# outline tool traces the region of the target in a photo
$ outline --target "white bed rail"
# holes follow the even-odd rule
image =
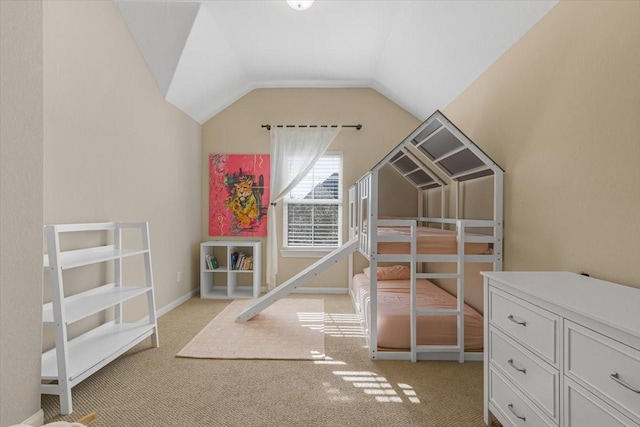
[[[372,175],[369,173],[358,182],[358,199],[359,206],[357,207],[358,213],[356,228],[358,232],[359,242],[359,252],[365,256],[370,262],[371,250],[371,234],[372,227],[375,227],[375,219],[370,222],[370,213],[372,212],[371,199],[369,196],[371,192]]]
[[[420,217],[415,218],[389,219],[372,218],[376,225],[382,227],[407,227],[410,232],[396,235],[376,234],[369,240],[370,260],[375,260],[371,267],[371,296],[377,295],[377,283],[376,276],[373,272],[379,262],[409,262],[411,276],[410,285],[410,351],[379,352],[373,345],[377,336],[377,319],[370,321],[370,342],[372,358],[405,358],[414,362],[419,359],[429,359],[424,353],[434,354],[440,359],[445,352],[457,354],[457,360],[461,363],[465,361],[464,342],[464,326],[465,262],[497,262],[497,253],[474,255],[465,255],[465,243],[488,243],[495,249],[498,237],[495,231],[500,226],[496,221],[486,220],[472,220]],[[457,302],[455,309],[417,309],[416,304],[416,279],[455,279],[457,284],[456,288]],[[432,345],[418,345],[416,338],[417,316],[442,316],[444,315],[457,316],[457,344],[452,346]],[[432,223],[449,224],[455,226],[457,248],[455,254],[417,254],[417,228],[419,223]],[[422,262],[440,262],[457,264],[456,273],[420,273],[417,265]],[[410,244],[408,254],[379,254],[371,248],[377,248],[378,242],[406,242]],[[466,232],[470,228],[484,228],[493,230],[492,234],[484,235]],[[372,314],[378,311],[372,309]]]

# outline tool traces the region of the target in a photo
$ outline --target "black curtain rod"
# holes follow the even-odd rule
[[[272,126],[279,127],[285,127],[289,128],[298,127],[307,127],[311,128],[322,127],[338,127],[338,125],[274,125]],[[354,128],[359,131],[362,127],[361,123],[356,125],[342,125],[343,128]],[[268,124],[264,124],[260,126],[263,128],[266,128],[267,130],[271,130],[272,125]]]

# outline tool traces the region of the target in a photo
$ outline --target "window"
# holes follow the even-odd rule
[[[311,249],[334,248],[340,246],[342,230],[342,155],[338,153],[325,153],[316,163],[312,169],[284,199],[284,232],[283,245],[285,249]]]

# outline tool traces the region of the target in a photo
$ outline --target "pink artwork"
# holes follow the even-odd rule
[[[269,180],[270,168],[269,155],[238,155],[212,154],[209,158],[210,173],[209,180],[210,187],[209,202],[209,236],[267,236],[267,209],[269,205]]]

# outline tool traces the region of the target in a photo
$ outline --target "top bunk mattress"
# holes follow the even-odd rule
[[[421,226],[417,228],[417,254],[457,254],[457,239],[455,231],[437,228]],[[378,254],[410,254],[410,243],[406,242],[378,242]],[[464,245],[466,255],[491,254],[491,249],[488,243],[469,242]],[[410,236],[410,227],[387,227],[379,226],[377,236]],[[467,233],[467,235],[474,236],[481,236],[478,234]]]

